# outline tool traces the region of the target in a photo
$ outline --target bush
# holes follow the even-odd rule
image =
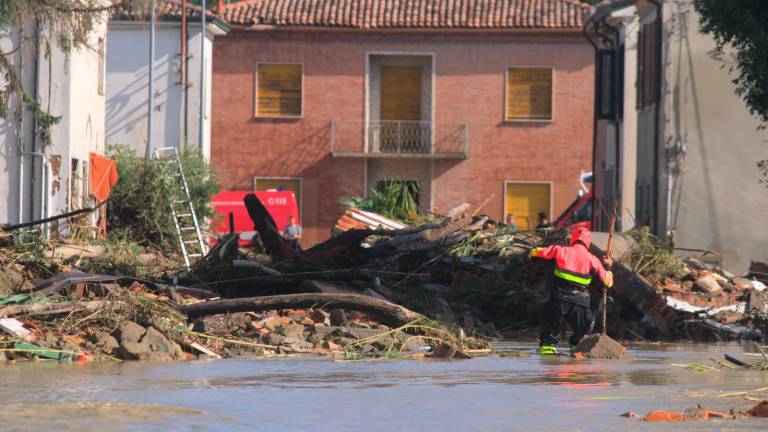
[[[400,180],[385,180],[379,182],[376,188],[371,188],[368,196],[364,197],[355,196],[341,199],[339,203],[346,207],[354,207],[366,211],[377,213],[390,218],[402,221],[412,221],[418,218],[419,214],[418,209],[419,183],[414,181]]]
[[[108,208],[108,218],[110,229],[125,231],[132,240],[143,244],[152,243],[166,250],[175,250],[178,244],[177,235],[170,209],[171,200],[182,200],[183,193],[167,162],[155,159],[145,160],[127,147],[117,146],[111,149],[110,154],[116,161],[120,179],[111,192],[111,198]],[[213,216],[213,211],[210,205],[211,197],[219,191],[218,181],[211,166],[195,150],[185,150],[180,153],[180,157],[198,222]]]

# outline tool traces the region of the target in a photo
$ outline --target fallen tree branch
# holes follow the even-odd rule
[[[69,313],[76,310],[95,311],[114,304],[115,302],[108,300],[96,300],[83,302],[77,301],[69,303],[36,304],[24,305],[11,305],[0,309],[0,317],[6,317],[20,315],[33,316],[52,315],[65,313]]]
[[[278,309],[297,309],[308,308],[316,306],[331,309],[343,309],[360,311],[389,326],[395,327],[403,325],[421,317],[421,315],[401,306],[365,295],[340,293],[306,293],[232,299],[215,300],[182,306],[180,310],[191,318],[224,313],[273,310]]]

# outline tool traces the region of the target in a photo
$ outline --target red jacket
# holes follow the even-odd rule
[[[607,287],[611,287],[613,283],[612,276],[604,267],[601,261],[589,251],[585,245],[580,242],[576,242],[573,246],[559,246],[559,245],[533,249],[529,255],[533,258],[538,258],[554,261],[554,275],[555,277],[586,288],[591,282],[593,275],[597,275],[602,283]]]

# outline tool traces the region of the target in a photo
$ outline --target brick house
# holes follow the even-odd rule
[[[409,1],[251,0],[223,6],[221,17],[233,28],[227,36],[215,40],[213,59],[212,118],[212,159],[224,190],[267,189],[281,185],[298,193],[305,247],[327,238],[342,210],[336,202],[344,196],[363,195],[381,180],[396,179],[418,181],[420,208],[440,212],[466,200],[475,206],[487,201],[482,212],[500,220],[511,212],[523,228],[535,223],[538,210],[557,216],[575,198],[581,171],[592,170],[594,82],[594,52],[580,32],[588,7],[576,0],[419,0]]]

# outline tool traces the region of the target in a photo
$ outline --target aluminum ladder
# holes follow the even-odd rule
[[[164,147],[155,149],[154,155],[155,159],[166,162],[165,167],[166,172],[170,175],[173,183],[165,186],[172,190],[166,190],[170,198],[170,209],[176,230],[186,269],[190,269],[192,260],[202,258],[207,252],[207,247],[203,240],[193,204],[179,154],[175,147]]]

